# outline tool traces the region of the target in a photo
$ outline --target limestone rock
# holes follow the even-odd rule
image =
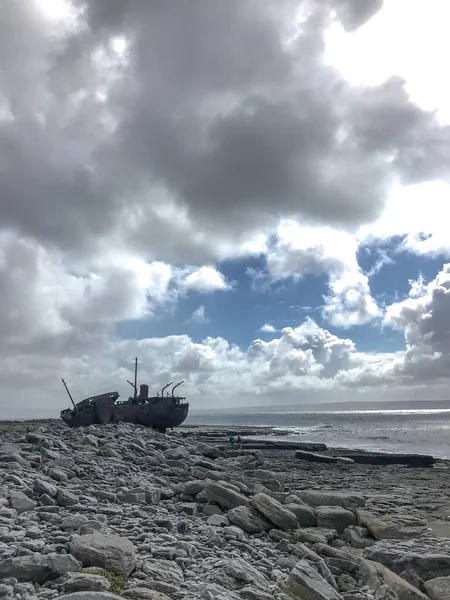
[[[425,581],[436,578],[450,575],[450,540],[445,538],[434,538],[430,537],[406,540],[387,540],[379,541],[363,551],[364,558],[383,564],[398,574],[407,569],[413,569]]]
[[[362,495],[350,493],[330,491],[306,490],[297,492],[297,495],[307,504],[312,507],[327,506],[339,506],[348,509],[356,508],[365,506],[365,501]]]
[[[349,525],[356,525],[357,521],[355,513],[339,506],[320,506],[316,508],[317,527],[325,527],[335,529],[338,533],[342,533]]]
[[[258,493],[252,499],[252,505],[264,516],[278,527],[285,530],[294,529],[298,527],[298,520],[294,513],[289,510],[276,500],[263,493]]]
[[[400,600],[427,600],[427,596],[386,567],[379,563],[367,560],[361,560],[359,568],[360,581],[365,585],[369,586],[376,593],[383,584],[393,590]]]
[[[208,501],[217,504],[222,508],[228,510],[237,506],[246,505],[248,504],[248,500],[241,494],[218,483],[211,482],[205,486],[205,495]]]
[[[116,595],[109,592],[101,591],[80,591],[57,597],[60,600],[118,600],[120,597]]]
[[[10,505],[16,510],[18,514],[28,511],[33,510],[36,506],[36,502],[27,497],[23,492],[18,491],[13,493],[10,499]]]
[[[425,584],[425,588],[428,595],[431,600],[450,600],[450,575],[445,577],[439,577],[432,579],[428,580]]]
[[[263,531],[268,530],[274,525],[262,516],[255,508],[246,506],[239,506],[230,510],[227,515],[230,522],[239,527],[243,530],[250,534],[259,533]]]
[[[32,553],[34,554],[4,559],[0,563],[0,579],[9,577],[13,577],[20,582],[30,582],[42,584],[50,580],[55,579],[66,573],[79,571],[80,564],[72,555],[42,554]]]
[[[342,597],[319,573],[308,564],[305,560],[300,559],[290,573],[286,581],[284,588],[284,592],[294,599],[305,600],[340,600]]]
[[[290,510],[297,518],[300,527],[312,527],[316,526],[316,515],[313,509],[305,504],[301,504],[289,503],[284,505],[286,509]]]
[[[65,576],[62,580],[62,589],[67,594],[74,592],[89,591],[98,592],[109,591],[110,587],[110,582],[104,577],[100,575],[85,573],[71,573]]]
[[[268,584],[267,579],[258,570],[243,559],[234,559],[227,562],[225,569],[226,574],[243,583],[248,584],[252,583],[264,589]]]
[[[123,576],[127,576],[136,568],[136,558],[134,546],[128,539],[113,535],[96,534],[89,534],[74,538],[70,546],[70,551],[77,559],[81,561],[84,567],[99,567]]]

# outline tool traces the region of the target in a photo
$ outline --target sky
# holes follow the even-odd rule
[[[114,389],[127,398],[135,357],[139,358],[139,380],[155,392],[170,381],[185,381],[181,388],[194,409],[332,402],[337,401],[433,400],[450,399],[450,88],[445,76],[450,46],[446,28],[450,15],[448,0],[189,0],[16,0],[2,4],[0,37],[0,418],[55,416],[69,404],[60,379],[65,378],[75,399]]]

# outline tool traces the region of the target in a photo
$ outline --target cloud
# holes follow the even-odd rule
[[[357,260],[358,242],[354,235],[328,227],[316,227],[302,226],[291,220],[282,222],[278,228],[276,240],[267,253],[267,269],[274,280],[290,277],[300,279],[308,275],[327,275],[330,292],[324,299],[323,316],[328,322],[337,327],[345,328],[370,322],[380,314],[380,310],[371,294],[368,277],[361,270]]]
[[[275,333],[277,330],[274,326],[268,323],[267,323],[260,327],[259,331],[263,332],[264,333]]]
[[[208,266],[204,266],[194,270],[181,280],[181,286],[188,291],[195,291],[200,293],[211,292],[218,290],[226,291],[231,289],[231,284],[226,279],[222,273],[218,272],[215,268]]]
[[[193,322],[200,324],[205,324],[210,322],[210,320],[206,315],[205,309],[203,305],[200,305],[193,313],[190,320]]]
[[[411,290],[410,297],[389,307],[386,312],[385,323],[405,333],[406,350],[401,363],[397,365],[396,374],[401,377],[422,381],[443,379],[447,380],[450,366],[450,263],[444,265],[435,279],[426,284],[421,276],[416,282],[411,282]]]
[[[336,68],[325,62],[326,30],[337,23],[353,33],[381,9],[381,1],[339,0],[299,3],[270,0],[262,4],[251,0],[193,0],[188,3],[97,0],[78,0],[47,3],[18,0],[2,7],[0,46],[4,64],[0,77],[0,328],[1,396],[54,408],[60,404],[59,378],[62,371],[76,383],[79,394],[127,381],[130,356],[141,355],[152,381],[163,384],[172,372],[189,376],[188,392],[198,399],[230,389],[229,403],[240,390],[250,396],[305,390],[327,391],[388,380],[397,373],[401,382],[427,361],[436,369],[440,362],[439,330],[425,329],[441,312],[444,274],[433,288],[417,286],[408,304],[388,308],[385,322],[405,330],[406,355],[374,357],[358,353],[351,340],[338,338],[309,320],[268,342],[256,340],[246,350],[218,337],[195,343],[187,336],[125,341],[117,338],[116,325],[130,320],[149,319],[170,310],[187,295],[237,289],[220,271],[220,261],[264,255],[267,270],[249,272],[262,291],[271,281],[318,274],[327,277],[329,289],[322,314],[332,325],[344,328],[378,319],[380,310],[357,260],[358,246],[402,235],[402,249],[431,256],[449,253],[445,216],[448,180],[449,128],[433,113],[412,102],[406,83],[396,75],[374,86],[352,86]]]

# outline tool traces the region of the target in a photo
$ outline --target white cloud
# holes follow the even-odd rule
[[[446,269],[431,283],[413,282],[409,298],[388,308],[384,322],[405,332],[406,352],[393,354],[359,354],[350,339],[341,339],[309,320],[267,342],[255,340],[246,351],[219,337],[196,343],[186,336],[123,341],[115,335],[116,325],[131,319],[151,318],[172,308],[187,295],[237,290],[214,265],[220,260],[266,255],[267,273],[251,263],[247,271],[258,291],[266,292],[270,281],[319,275],[327,277],[329,292],[324,299],[323,314],[332,325],[345,328],[380,318],[380,310],[370,291],[370,277],[389,259],[384,255],[369,274],[363,273],[356,258],[360,246],[404,235],[403,249],[427,256],[450,255],[448,236],[450,133],[443,125],[449,103],[445,84],[446,4],[435,0],[435,12],[421,0],[390,3],[358,31],[380,4],[379,0],[316,2],[293,34],[293,20],[297,7],[288,0],[269,0],[264,3],[193,0],[189,3],[115,2],[75,2],[61,0],[33,3],[18,0],[1,7],[0,48],[4,62],[0,100],[0,400],[6,416],[11,396],[23,407],[35,403],[55,410],[61,406],[60,373],[66,373],[80,395],[122,384],[129,378],[130,359],[138,353],[144,364],[142,375],[162,386],[174,372],[187,379],[186,388],[198,404],[213,397],[226,404],[243,398],[284,398],[286,394],[335,394],[382,385],[415,387],[435,373],[445,380]],[[350,34],[332,30],[326,43],[342,73],[323,62],[323,33],[337,19]],[[361,74],[354,57],[371,77],[370,85],[354,85]],[[207,320],[202,304],[191,318]],[[398,46],[398,30],[405,32],[405,44]],[[438,106],[439,118],[423,109]],[[380,22],[386,45],[380,49]],[[157,70],[150,62],[158,56]]]
[[[205,324],[210,322],[210,320],[206,315],[205,309],[203,305],[200,305],[193,313],[191,317],[191,321],[197,323],[201,324]]]
[[[184,289],[201,293],[204,292],[211,292],[219,290],[226,291],[231,289],[231,284],[226,279],[223,274],[218,271],[214,268],[209,266],[204,266],[191,272],[191,273],[181,280],[181,285]]]
[[[274,326],[268,323],[267,323],[260,327],[259,331],[266,333],[275,333],[277,330]]]
[[[323,316],[334,326],[345,328],[370,322],[379,315],[379,309],[376,302],[371,295],[368,277],[362,273],[357,261],[358,242],[356,237],[346,232],[334,229],[302,226],[292,221],[283,221],[278,228],[277,241],[269,250],[267,257],[268,270],[274,279],[289,277],[302,278],[308,275],[327,275],[330,292],[324,299]]]

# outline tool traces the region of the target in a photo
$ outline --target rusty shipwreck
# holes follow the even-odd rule
[[[134,393],[126,400],[121,401],[118,391],[109,392],[86,398],[79,402],[75,403],[64,379],[62,381],[74,408],[68,408],[62,411],[60,415],[62,420],[70,427],[88,426],[92,424],[103,424],[123,422],[127,422],[150,427],[163,433],[182,424],[188,415],[189,405],[185,397],[174,395],[175,389],[183,383],[182,381],[173,386],[170,392],[164,392],[173,382],[168,383],[156,396],[149,396],[149,388],[147,384],[141,384],[138,392],[137,385],[137,357],[135,360],[134,383],[127,381],[133,387]]]

